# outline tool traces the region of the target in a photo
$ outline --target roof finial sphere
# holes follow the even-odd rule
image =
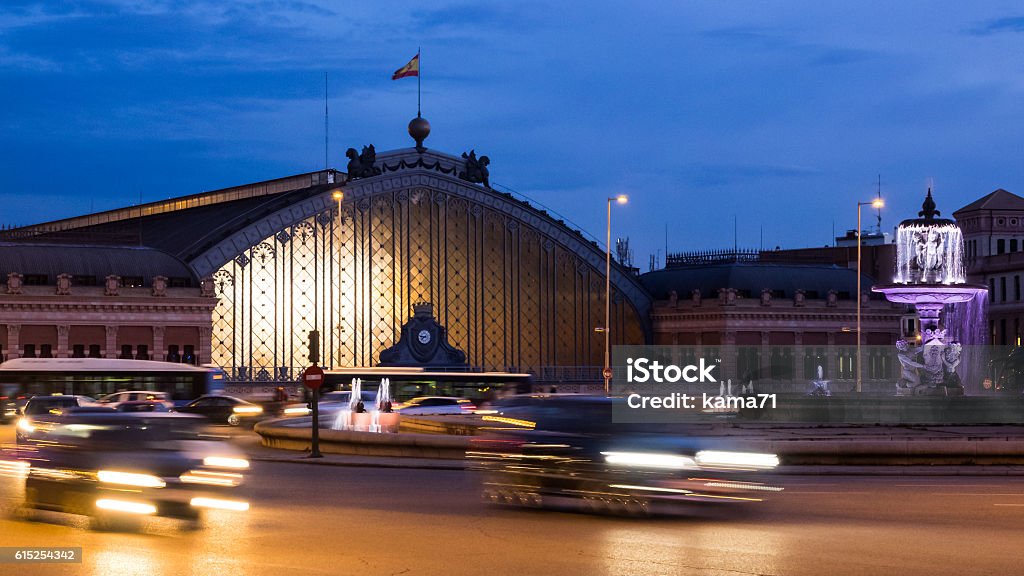
[[[429,122],[425,119],[418,115],[418,116],[409,122],[408,129],[408,133],[416,142],[416,149],[421,152],[425,149],[423,146],[423,141],[429,136],[431,127]]]

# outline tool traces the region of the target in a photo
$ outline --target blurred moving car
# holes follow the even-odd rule
[[[97,403],[108,405],[115,408],[121,403],[126,402],[138,402],[142,401],[157,402],[161,402],[169,409],[174,409],[174,403],[168,393],[157,391],[121,391],[104,396],[98,399]]]
[[[468,398],[456,397],[426,396],[414,398],[406,402],[394,406],[394,410],[404,415],[452,414],[472,414],[478,407]]]
[[[164,402],[147,400],[142,400],[138,401],[126,401],[117,403],[114,409],[117,412],[155,412],[166,413],[172,411]]]
[[[352,391],[333,391],[325,394],[321,395],[319,405],[321,411],[340,409],[348,409],[352,396]],[[360,399],[363,403],[366,410],[372,409],[376,402],[377,392],[374,390],[360,390]]]
[[[254,423],[258,419],[263,417],[263,410],[261,406],[236,397],[220,395],[203,395],[177,410],[178,412],[195,414],[203,416],[214,422],[225,423],[232,426],[238,426],[244,422]]]
[[[517,397],[493,404],[498,414],[481,416],[485,423],[492,424],[492,434],[474,442],[467,454],[475,470],[484,472],[483,499],[492,504],[546,508],[562,508],[627,515],[641,515],[683,512],[696,503],[748,503],[761,501],[766,495],[783,491],[764,477],[780,463],[775,455],[730,450],[727,446],[689,435],[677,425],[615,424],[612,418],[613,406],[624,399],[579,395]]]
[[[53,395],[49,396],[34,396],[28,399],[21,411],[21,415],[16,426],[16,442],[22,442],[37,432],[36,420],[45,415],[58,414],[68,409],[86,406],[96,406],[95,402],[91,397],[78,395]]]
[[[18,416],[18,406],[15,398],[12,398],[6,395],[0,395],[0,423],[6,423]]]
[[[166,413],[69,412],[64,414],[40,416],[39,423],[48,429],[44,439],[32,440],[11,457],[0,460],[0,468],[21,473],[0,475],[0,481],[15,483],[0,490],[4,497],[21,497],[22,510],[48,510],[91,516],[99,528],[118,527],[133,518],[155,515],[198,521],[202,510],[212,508],[240,511],[248,510],[248,503],[233,494],[243,482],[249,463],[238,449],[227,443],[202,434],[204,420],[196,416]]]

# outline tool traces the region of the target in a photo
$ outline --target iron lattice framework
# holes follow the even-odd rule
[[[323,347],[321,364],[333,367],[376,365],[380,352],[394,344],[415,302],[432,302],[452,344],[466,352],[470,369],[541,372],[548,367],[600,367],[603,362],[603,336],[593,330],[604,322],[603,253],[560,224],[521,203],[494,192],[434,174],[428,178],[390,177],[396,186],[387,185],[389,176],[353,182],[346,189],[341,215],[327,194],[306,214],[276,229],[254,228],[269,234],[219,267],[213,275],[220,300],[214,313],[213,360],[235,378],[246,380],[294,380],[306,363],[308,331],[319,329]],[[644,343],[646,301],[636,304],[634,294],[612,291],[613,342],[635,344]],[[238,246],[237,237],[228,246]]]

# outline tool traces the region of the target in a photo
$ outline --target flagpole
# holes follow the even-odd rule
[[[417,59],[418,66],[417,77],[417,118],[421,117],[421,84],[422,66],[422,62],[420,56],[421,51],[418,46]]]

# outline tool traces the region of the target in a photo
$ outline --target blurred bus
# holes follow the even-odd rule
[[[134,390],[167,392],[176,403],[186,402],[204,394],[220,394],[224,388],[224,372],[216,368],[195,366],[187,364],[143,360],[88,358],[18,358],[0,364],[0,397],[9,402],[37,395],[65,394],[70,395],[82,395],[98,398],[115,392]],[[5,415],[0,410],[0,419]]]

